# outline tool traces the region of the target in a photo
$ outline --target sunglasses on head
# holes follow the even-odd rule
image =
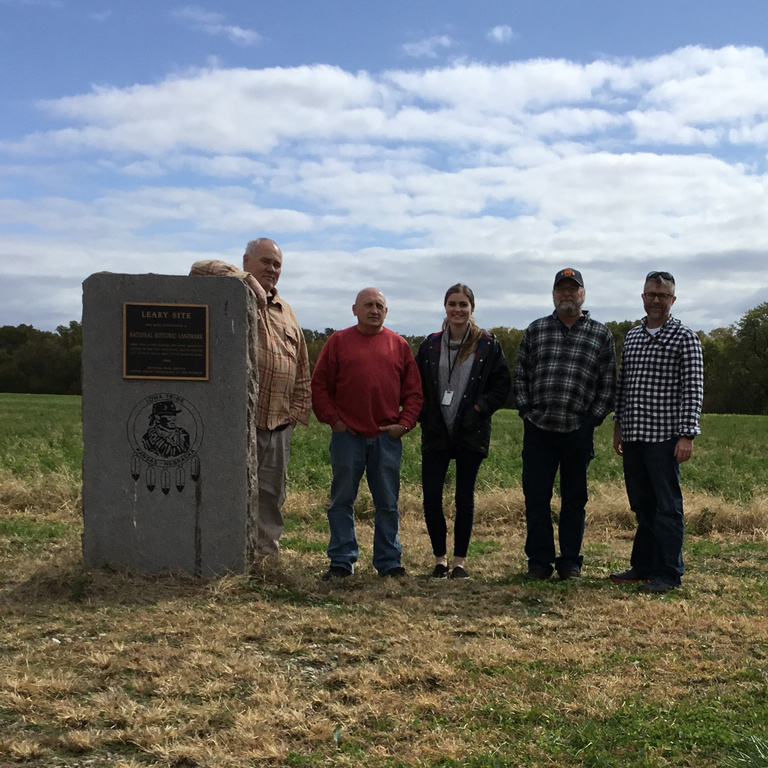
[[[671,273],[666,271],[651,271],[646,275],[646,280],[658,278],[675,283],[675,279]]]

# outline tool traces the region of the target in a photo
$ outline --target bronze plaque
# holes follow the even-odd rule
[[[198,305],[132,303],[124,302],[123,323],[123,379],[208,380],[209,370],[208,305]]]

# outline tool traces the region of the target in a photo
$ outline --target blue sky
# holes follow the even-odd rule
[[[444,289],[460,280],[474,288],[480,325],[519,327],[551,310],[551,277],[565,265],[583,270],[589,310],[601,321],[641,317],[642,278],[649,269],[670,269],[678,280],[677,316],[698,330],[726,326],[768,297],[766,158],[768,151],[768,3],[676,0],[370,2],[366,0],[238,1],[193,4],[144,0],[128,3],[64,0],[0,0],[0,264],[0,325],[28,323],[47,330],[80,317],[81,282],[95,271],[184,274],[196,258],[219,258],[238,263],[248,239],[270,235],[284,248],[284,268],[279,287],[306,328],[343,327],[352,323],[350,307],[358,289],[375,284],[388,295],[390,328],[406,333],[426,333],[440,326]]]

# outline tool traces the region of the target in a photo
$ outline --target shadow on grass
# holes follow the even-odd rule
[[[182,572],[147,574],[112,568],[88,569],[75,558],[39,568],[24,580],[0,593],[0,601],[13,609],[59,604],[79,604],[90,607],[147,605],[176,600],[237,603],[258,599],[275,604],[326,607],[361,614],[389,603],[394,607],[405,601],[427,605],[436,612],[460,613],[465,619],[481,619],[496,615],[501,611],[524,614],[564,609],[573,597],[589,592],[623,600],[635,595],[635,591],[619,588],[602,578],[585,578],[578,582],[565,582],[554,578],[547,581],[531,581],[521,573],[509,573],[495,577],[475,577],[461,581],[431,579],[425,574],[412,574],[397,580],[378,578],[374,572],[364,570],[343,581],[322,582],[319,571],[267,561],[254,566],[250,574],[236,574],[204,579]]]
[[[151,604],[165,599],[184,596],[193,598],[209,590],[209,582],[181,573],[143,574],[106,568],[92,570],[86,569],[82,562],[71,561],[40,568],[25,580],[0,594],[0,600],[16,606],[29,606],[59,603],[120,604]]]

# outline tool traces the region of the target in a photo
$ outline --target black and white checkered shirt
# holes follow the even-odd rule
[[[577,429],[586,421],[596,427],[613,409],[616,379],[615,345],[612,335],[606,326],[590,318],[587,311],[569,328],[553,314],[534,321],[526,330],[520,345],[514,381],[515,402],[521,416],[527,416],[534,425],[545,430],[564,433]]]
[[[677,319],[670,317],[661,327],[655,336],[650,334],[646,327],[646,319],[627,333],[622,350],[622,360],[619,373],[615,417],[620,424],[623,441],[659,442],[682,436],[692,437],[700,433],[699,421],[703,398],[703,358],[701,344],[696,334]]]

